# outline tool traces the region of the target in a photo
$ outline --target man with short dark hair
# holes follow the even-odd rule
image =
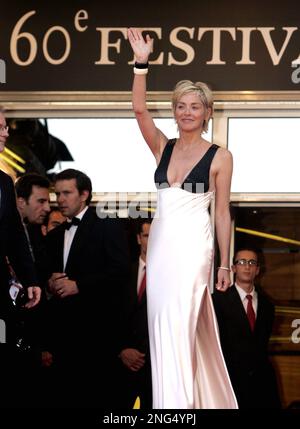
[[[16,205],[14,186],[10,177],[0,170],[0,319],[4,322],[0,325],[5,328],[5,344],[1,344],[0,353],[1,375],[0,401],[2,406],[12,406],[16,396],[23,397],[24,393],[20,390],[23,385],[22,380],[18,371],[17,352],[15,348],[15,309],[10,294],[10,290],[9,281],[11,277],[8,262],[9,261],[19,280],[27,290],[28,299],[26,305],[27,308],[33,307],[39,302],[41,291],[37,285],[37,281],[33,261],[29,249],[25,233]],[[0,105],[0,152],[4,151],[6,139],[9,136],[3,109]],[[31,405],[35,404],[34,397]],[[11,397],[8,390],[11,390]]]
[[[49,280],[49,287],[53,296],[51,300],[53,319],[52,326],[53,362],[57,370],[59,387],[53,395],[59,405],[113,407],[113,387],[114,365],[117,361],[116,338],[120,324],[120,288],[124,287],[128,274],[128,249],[123,230],[118,219],[101,219],[89,205],[92,197],[92,186],[89,177],[77,170],[69,169],[58,174],[55,178],[55,190],[58,206],[67,221],[56,228],[47,235],[50,265],[52,274]]]
[[[42,232],[44,236],[46,236],[48,232],[49,232],[66,221],[66,218],[57,207],[55,207],[51,209],[52,210],[48,214],[42,226]]]
[[[27,288],[28,292],[29,302],[26,304],[28,308],[34,306],[39,302],[40,296],[40,289],[37,285],[37,281],[32,259],[30,255],[25,233],[16,207],[15,194],[13,183],[9,176],[0,170],[0,235],[1,239],[0,250],[0,304],[3,308],[3,302],[10,303],[9,293],[8,288],[9,272],[7,265],[6,258],[7,257],[23,286]],[[8,136],[8,128],[6,124],[3,108],[0,107],[0,152],[4,151],[6,140]]]
[[[16,181],[15,186],[17,197],[17,207],[25,223],[42,225],[47,215],[50,211],[49,200],[49,191],[50,183],[48,179],[36,173],[30,173],[22,176]]]
[[[19,177],[15,184],[17,207],[21,216],[34,261],[35,263],[39,282],[42,286],[44,288],[48,273],[47,270],[47,258],[45,246],[45,238],[42,232],[41,227],[50,211],[49,198],[49,191],[50,183],[47,178],[35,173],[29,173]]]
[[[268,357],[268,345],[271,334],[274,317],[274,306],[265,295],[255,286],[254,281],[260,270],[257,251],[250,249],[241,249],[235,253],[232,267],[235,277],[235,283],[225,292],[214,291],[213,300],[219,327],[221,344],[227,367],[236,396],[240,408],[280,408],[280,403],[274,371]]]
[[[136,237],[140,248],[139,259],[132,265],[131,281],[127,296],[124,300],[124,322],[121,327],[122,336],[120,347],[120,408],[132,408],[137,397],[140,397],[140,405],[142,409],[152,409],[152,393],[151,370],[147,313],[146,284],[146,258],[151,219],[141,219],[137,220],[137,233]]]
[[[23,326],[26,333],[27,342],[30,343],[32,351],[32,358],[30,362],[32,366],[32,381],[39,382],[40,374],[34,371],[39,370],[41,351],[44,347],[45,325],[47,318],[47,308],[46,289],[48,277],[48,258],[46,248],[45,237],[42,232],[42,226],[50,211],[49,198],[50,181],[45,177],[36,173],[27,173],[16,180],[15,184],[17,207],[21,216],[36,269],[39,283],[42,289],[42,294],[40,303],[26,318],[24,314]]]

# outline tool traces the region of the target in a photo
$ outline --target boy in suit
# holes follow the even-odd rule
[[[249,408],[280,408],[280,403],[274,371],[268,357],[268,345],[271,334],[274,317],[274,306],[264,294],[254,285],[254,281],[260,270],[257,252],[251,249],[241,249],[235,253],[232,267],[235,277],[235,282],[224,294],[216,290],[213,295],[213,301],[219,326],[221,344],[227,367],[240,409]]]

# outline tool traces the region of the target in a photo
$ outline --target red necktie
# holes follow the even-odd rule
[[[247,301],[248,299],[247,308],[247,315],[249,322],[251,330],[254,331],[255,324],[255,320],[256,318],[252,303],[252,295],[248,294],[250,295],[246,295]]]
[[[141,283],[138,294],[138,301],[140,302],[144,293],[146,286],[146,268],[143,270],[145,270],[144,273]]]

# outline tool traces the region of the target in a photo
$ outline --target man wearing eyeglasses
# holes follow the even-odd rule
[[[280,403],[275,375],[274,371],[268,357],[268,345],[271,334],[274,317],[274,306],[264,294],[255,286],[254,282],[260,271],[257,251],[250,249],[241,249],[234,255],[232,270],[235,276],[234,284],[225,292],[214,291],[213,300],[219,326],[221,344],[227,367],[240,409],[259,408],[280,408]]]
[[[21,283],[27,290],[27,302],[25,306],[28,308],[33,307],[39,302],[41,289],[37,286],[36,276],[33,262],[22,223],[16,207],[16,202],[13,182],[9,176],[0,170],[0,317],[2,324],[5,328],[5,344],[1,344],[0,353],[0,363],[2,370],[1,372],[2,376],[0,394],[0,403],[2,407],[5,404],[12,406],[8,390],[21,385],[21,380],[17,379],[17,369],[14,332],[14,308],[10,293],[9,283],[10,273],[7,258]],[[0,153],[4,151],[5,143],[8,136],[8,131],[3,110],[0,105]],[[3,334],[0,341],[3,342]]]

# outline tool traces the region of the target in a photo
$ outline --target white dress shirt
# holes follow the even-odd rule
[[[240,297],[246,313],[247,313],[247,308],[248,300],[246,297],[246,295],[251,295],[252,297],[252,303],[255,314],[256,315],[257,314],[257,310],[258,302],[257,293],[255,290],[254,285],[252,291],[249,293],[245,292],[245,290],[240,287],[236,282],[235,285]]]
[[[63,270],[65,271],[70,250],[72,243],[73,240],[78,227],[77,225],[72,225],[68,231],[66,228],[64,235],[64,246],[63,261],[64,265],[63,266]],[[81,220],[88,208],[88,206],[86,206],[79,214],[75,216],[77,218]]]
[[[139,293],[140,288],[142,281],[142,280],[144,276],[146,265],[144,261],[143,261],[140,256],[139,261],[138,273],[137,280],[137,296]]]

